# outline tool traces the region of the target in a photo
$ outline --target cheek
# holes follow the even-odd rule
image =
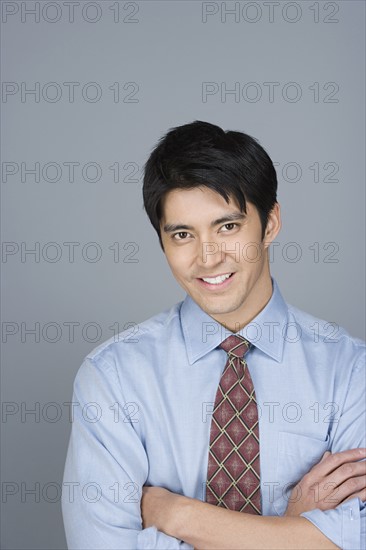
[[[250,266],[251,264],[252,271],[256,271],[262,267],[264,261],[265,251],[261,243],[253,242],[247,246],[245,252],[244,259]]]
[[[186,264],[184,260],[184,256],[183,255],[176,252],[174,253],[169,254],[169,252],[165,254],[170,268],[174,273],[179,274],[184,274]]]

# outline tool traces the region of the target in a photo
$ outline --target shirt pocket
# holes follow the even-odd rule
[[[278,448],[276,470],[276,474],[273,495],[273,506],[277,514],[282,516],[285,512],[292,489],[313,466],[319,462],[322,456],[329,446],[329,435],[323,440],[307,436],[284,432],[279,432],[278,437]]]

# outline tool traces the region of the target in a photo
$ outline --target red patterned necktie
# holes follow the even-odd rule
[[[221,377],[215,401],[211,424],[206,495],[206,502],[233,510],[254,514],[261,514],[260,484],[259,441],[258,410],[253,383],[243,355],[249,350],[251,344],[242,337],[231,335],[219,345],[228,353],[228,359]]]

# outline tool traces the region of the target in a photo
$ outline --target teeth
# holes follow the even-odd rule
[[[226,274],[226,275],[215,277],[217,278],[203,278],[204,281],[211,284],[219,284],[221,283],[225,280],[230,277],[231,274]]]

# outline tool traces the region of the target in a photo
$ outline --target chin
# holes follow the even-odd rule
[[[227,304],[223,304],[220,306],[219,304],[205,303],[204,302],[201,304],[197,304],[209,314],[220,314],[224,315],[225,314],[229,314],[235,311],[237,308],[235,305],[231,307],[230,308]]]

